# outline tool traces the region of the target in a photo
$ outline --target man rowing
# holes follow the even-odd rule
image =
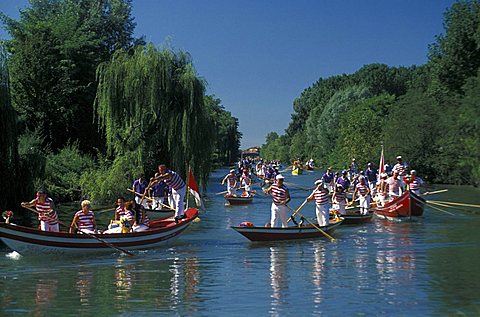
[[[227,195],[234,196],[236,193],[237,178],[234,169],[231,169],[228,174],[224,177],[221,183],[223,185],[224,185],[226,181],[227,186]]]
[[[172,203],[175,210],[175,220],[177,223],[180,219],[187,218],[184,214],[184,200],[186,192],[186,185],[182,178],[173,170],[167,169],[166,165],[162,164],[158,166],[159,172],[159,176],[153,178],[152,186],[161,181],[165,182],[170,188],[172,192]]]
[[[96,233],[97,226],[96,224],[94,212],[91,209],[91,204],[89,200],[83,200],[81,203],[81,209],[75,213],[74,217],[70,226],[69,232],[72,233],[76,227],[80,233],[88,234],[89,233]]]
[[[279,223],[281,223],[281,227],[288,227],[287,208],[286,204],[291,200],[289,192],[287,188],[284,184],[284,177],[280,174],[275,177],[275,182],[264,192],[272,196],[271,214],[270,227],[280,227]]]
[[[411,174],[404,177],[404,181],[407,185],[409,190],[415,194],[418,195],[420,194],[420,188],[423,184],[423,180],[419,177],[417,177],[416,172],[415,170],[411,170],[410,173]]]
[[[360,209],[360,214],[364,215],[368,214],[368,211],[370,207],[370,190],[368,186],[365,181],[365,177],[363,176],[359,176],[358,179],[358,183],[355,188],[352,198],[352,203],[358,195]]]
[[[318,225],[321,227],[329,225],[329,212],[330,208],[329,195],[328,185],[324,183],[322,179],[315,180],[316,189],[307,197],[307,201],[315,200],[316,206],[316,213]]]
[[[325,185],[326,184],[329,188],[330,193],[332,190],[333,192],[333,187],[334,175],[331,170],[331,167],[328,167],[324,174],[322,175],[322,179]]]
[[[37,197],[29,202],[22,202],[21,205],[22,207],[29,208],[34,207],[38,215],[38,219],[40,222],[40,229],[43,231],[55,232],[59,232],[59,225],[58,216],[55,210],[55,207],[52,199],[47,197],[46,191],[42,190],[38,190],[36,195]]]
[[[140,194],[144,194],[144,193],[148,185],[148,183],[145,179],[143,175],[140,175],[138,179],[135,180],[132,186],[132,189],[135,194],[135,203],[139,205],[142,200],[142,203],[145,207],[147,200]]]
[[[399,178],[399,174],[398,170],[394,170],[396,171],[393,171],[393,175],[387,179],[386,183],[386,187],[387,197],[388,197],[390,201],[396,198],[397,197],[402,195],[402,193],[401,182]]]

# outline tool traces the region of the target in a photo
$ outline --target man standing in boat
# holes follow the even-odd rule
[[[393,175],[387,179],[386,184],[386,190],[388,197],[390,201],[402,195],[401,181],[400,181],[399,177],[399,173],[396,169],[396,171],[393,171]]]
[[[365,176],[361,176],[358,178],[359,182],[355,188],[352,198],[352,202],[354,201],[358,194],[360,210],[361,215],[367,215],[370,207],[370,190],[368,186],[365,181]]]
[[[372,163],[369,162],[367,165],[367,168],[365,172],[366,179],[367,179],[371,194],[372,193],[373,193],[375,188],[376,188],[377,177],[377,173],[375,169],[372,168]]]
[[[34,207],[38,215],[38,219],[40,222],[40,228],[42,231],[59,232],[59,227],[58,216],[55,210],[55,207],[52,199],[47,197],[45,190],[38,190],[36,198],[29,202],[22,202],[21,206],[26,208],[30,208]]]
[[[333,187],[334,175],[331,170],[331,167],[328,167],[324,174],[323,173],[322,179],[325,185],[326,184],[328,187],[330,192],[333,192]]]
[[[227,181],[227,194],[231,196],[235,195],[236,193],[237,178],[234,169],[231,169],[228,174],[224,177],[221,183],[223,186]]]
[[[329,225],[329,213],[330,207],[328,186],[320,179],[315,181],[316,189],[307,197],[307,201],[315,200],[316,204],[316,213],[318,224],[321,227]]]
[[[146,206],[146,204],[147,200],[143,198],[143,202],[142,199],[142,195],[140,194],[144,194],[146,189],[148,185],[148,183],[145,179],[143,175],[140,175],[138,179],[135,180],[132,186],[132,189],[135,194],[135,200],[136,204],[140,204],[141,200],[144,206]]]
[[[404,181],[407,185],[409,190],[415,194],[418,195],[420,194],[420,188],[423,184],[423,180],[421,178],[417,177],[416,172],[415,170],[411,170],[409,175],[405,177],[404,176]]]
[[[182,178],[174,171],[167,169],[166,165],[162,164],[158,166],[159,171],[159,175],[153,179],[152,186],[161,181],[163,181],[171,188],[172,192],[172,202],[175,209],[175,220],[177,223],[179,219],[185,218],[184,211],[184,200],[186,192],[186,185]]]
[[[291,200],[289,192],[287,188],[284,184],[284,176],[280,174],[275,177],[275,183],[270,186],[264,193],[271,194],[272,198],[271,212],[271,216],[270,227],[280,227],[278,223],[281,222],[283,228],[287,227],[288,225],[287,208],[286,204]]]
[[[157,210],[161,210],[163,206],[161,205],[165,204],[165,200],[166,192],[168,196],[168,190],[167,190],[165,182],[159,182],[153,186],[151,186],[150,191],[150,195],[152,196],[153,202],[153,209]],[[156,177],[160,175],[159,173],[156,173],[155,176]]]

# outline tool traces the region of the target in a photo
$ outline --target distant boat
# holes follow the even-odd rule
[[[255,242],[266,241],[276,241],[289,240],[308,239],[326,237],[318,228],[327,233],[334,231],[343,221],[341,217],[338,221],[332,221],[329,225],[317,228],[312,225],[293,226],[285,228],[277,227],[257,227],[250,223],[246,223],[247,225],[234,226],[230,227],[248,239]]]
[[[224,195],[225,200],[226,200],[228,205],[242,205],[249,204],[252,202],[255,195],[255,193],[253,193],[249,196],[241,196],[233,195],[235,196],[229,195]]]
[[[300,167],[295,167],[293,168],[292,169],[292,175],[299,175],[303,174],[303,169]]]

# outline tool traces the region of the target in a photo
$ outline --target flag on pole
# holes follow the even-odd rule
[[[381,154],[378,172],[379,177],[382,173],[385,173],[385,168],[384,155],[383,146],[382,144],[382,149]]]
[[[200,209],[205,210],[202,199],[201,199],[197,184],[193,176],[193,173],[191,167],[189,167],[188,179],[187,182],[189,191],[193,196],[195,199],[196,204]]]

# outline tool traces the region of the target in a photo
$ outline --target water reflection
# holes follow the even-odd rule
[[[89,305],[90,302],[91,292],[93,281],[93,272],[85,267],[80,267],[76,277],[75,286],[78,292],[79,300],[81,305]]]
[[[35,297],[35,309],[33,313],[34,316],[44,316],[44,312],[48,309],[51,303],[57,296],[58,284],[58,280],[50,278],[48,279],[39,279],[36,284]]]
[[[324,299],[323,292],[323,287],[322,285],[325,278],[325,251],[326,253],[325,247],[323,243],[315,242],[313,245],[313,257],[312,278],[312,282],[314,286],[313,295],[313,299],[315,307],[319,307],[317,305],[321,304]]]
[[[272,289],[271,300],[271,305],[270,314],[273,316],[279,316],[281,306],[284,301],[283,298],[286,292],[288,292],[288,279],[287,266],[288,258],[285,246],[271,246],[270,249],[270,284]]]

